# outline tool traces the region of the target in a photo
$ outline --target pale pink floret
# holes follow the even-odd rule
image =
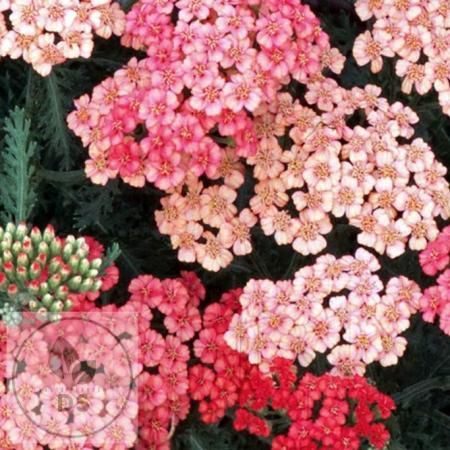
[[[205,240],[205,244],[197,244],[196,249],[197,261],[205,268],[214,272],[216,272],[230,264],[233,258],[231,253],[220,240],[210,232],[204,232],[202,236]]]
[[[384,331],[391,333],[395,333],[399,334],[409,328],[410,324],[409,318],[411,314],[410,309],[408,304],[390,295],[384,295],[381,300],[381,302],[377,307],[376,317]]]
[[[332,348],[339,342],[340,338],[341,324],[339,319],[332,310],[326,309],[310,318],[313,320],[308,324],[308,328],[314,336],[312,343],[312,348],[316,351],[321,353],[325,352],[328,348]]]
[[[375,346],[375,340],[378,335],[378,331],[375,325],[369,322],[361,322],[357,324],[353,323],[347,326],[343,338],[349,343],[354,345],[358,352],[360,357],[364,362],[365,364],[369,364],[376,360],[378,356],[378,351]]]
[[[405,252],[405,245],[406,239],[410,234],[410,228],[405,225],[405,223],[399,220],[393,222],[383,210],[376,210],[374,214],[377,221],[377,239],[375,245],[375,249],[381,254],[386,253],[391,258],[396,258]]]
[[[406,349],[407,343],[406,339],[397,335],[398,334],[383,333],[376,339],[375,344],[376,348],[380,354],[379,359],[381,365],[385,367],[397,364],[398,358],[402,356]]]
[[[264,234],[269,235],[273,235],[278,245],[285,245],[292,242],[298,230],[300,223],[297,219],[293,219],[286,211],[280,211],[273,209],[262,216],[260,220]]]
[[[370,62],[371,66],[371,71],[374,73],[378,73],[382,68],[383,63],[382,56],[394,57],[394,52],[389,47],[383,46],[375,40],[373,38],[369,30],[358,36],[355,41],[353,49],[353,55],[357,63],[362,66]]]
[[[399,220],[404,228],[409,230],[410,237],[408,243],[411,250],[421,251],[425,249],[428,241],[433,241],[437,237],[439,232],[436,223],[433,219],[423,218],[418,212],[412,212],[412,213]]]
[[[300,225],[298,228],[297,235],[293,242],[293,248],[298,252],[304,255],[313,254],[317,254],[326,247],[327,243],[323,235],[329,233],[332,228],[331,222],[327,216],[317,219],[307,210],[300,213]]]
[[[361,360],[360,355],[354,345],[341,345],[334,348],[327,357],[328,361],[334,366],[331,372],[333,374],[343,376],[351,376],[358,375],[363,376],[365,372],[365,364]]]

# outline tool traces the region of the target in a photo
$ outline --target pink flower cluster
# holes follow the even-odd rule
[[[190,398],[188,394],[188,362],[191,358],[191,353],[187,343],[202,326],[202,322],[198,307],[199,303],[205,296],[205,289],[195,274],[190,272],[183,272],[181,278],[160,280],[150,275],[139,276],[130,282],[129,291],[131,295],[130,300],[122,309],[134,309],[140,323],[139,332],[139,361],[146,369],[138,377],[137,382],[139,393],[139,422],[140,426],[139,437],[139,449],[147,449],[170,450],[170,438],[177,424],[186,418],[190,409]],[[166,330],[163,335],[149,324],[153,317],[152,311],[165,315],[163,323]]]
[[[431,0],[427,1],[413,0],[394,1],[390,0],[357,0],[355,7],[358,15],[364,21],[374,19],[372,29],[358,36],[354,43],[353,54],[358,64],[363,65],[370,63],[371,70],[375,73],[382,69],[383,57],[396,58],[396,74],[403,78],[402,91],[409,95],[414,87],[419,94],[423,95],[430,91],[432,87],[437,91],[440,103],[445,114],[450,115],[450,6],[447,0]]]
[[[435,276],[440,273],[437,279],[437,284],[424,290],[423,294],[420,300],[420,311],[424,320],[433,323],[437,315],[439,318],[439,325],[443,332],[450,336],[450,271],[449,267],[450,261],[450,225],[443,229],[436,240],[428,244],[425,250],[421,252],[419,258],[422,269],[424,273],[430,276]]]
[[[421,250],[438,235],[435,217],[448,218],[450,193],[445,166],[436,160],[430,147],[420,138],[404,143],[414,135],[413,125],[419,119],[412,110],[398,102],[391,105],[381,96],[381,88],[370,85],[349,90],[339,87],[335,81],[318,75],[307,87],[305,99],[310,106],[305,106],[288,93],[279,93],[271,106],[260,106],[254,113],[254,126],[256,131],[255,154],[246,158],[246,164],[252,166],[256,184],[248,205],[240,211],[237,207],[238,189],[244,182],[244,165],[239,161],[238,148],[228,147],[219,169],[222,184],[206,185],[195,177],[186,179],[184,190],[177,191],[162,199],[162,210],[156,212],[156,221],[161,233],[169,235],[174,249],[178,249],[179,260],[186,262],[199,262],[206,269],[216,271],[230,263],[235,255],[244,255],[252,252],[250,231],[258,222],[265,235],[273,235],[278,245],[289,244],[302,255],[317,254],[327,246],[325,237],[332,229],[332,217],[345,217],[349,223],[359,229],[358,242],[392,258],[403,253],[407,245],[414,250]],[[347,120],[359,113],[363,118],[359,125],[349,126]],[[282,137],[293,140],[293,145],[285,151],[279,142]]]
[[[120,8],[120,4],[109,0],[1,0],[0,5],[0,56],[8,56],[14,59],[22,57],[26,62],[31,64],[36,71],[43,76],[47,76],[51,71],[53,66],[61,63],[68,59],[83,57],[88,58],[92,53],[94,42],[94,34],[108,39],[112,34],[119,35],[123,33],[125,25],[125,14]]]
[[[118,177],[135,187],[142,187],[148,182],[165,191],[180,189],[189,175],[217,178],[221,162],[226,152],[221,146],[225,143],[235,141],[237,156],[248,156],[254,153],[256,136],[252,115],[261,105],[271,104],[276,93],[293,78],[303,83],[327,67],[337,72],[342,68],[343,57],[330,46],[328,36],[320,29],[319,22],[309,8],[296,0],[239,2],[210,0],[138,1],[127,15],[126,29],[122,39],[122,44],[147,52],[147,57],[139,61],[135,58],[95,88],[91,97],[84,95],[75,102],[76,110],[68,116],[69,126],[89,150],[89,158],[86,163],[86,174],[96,184],[106,184],[109,179]]]
[[[384,366],[394,365],[403,354],[407,344],[406,339],[399,335],[410,326],[409,317],[418,311],[421,292],[416,283],[402,276],[390,279],[385,287],[376,273],[380,268],[377,259],[364,249],[358,249],[354,256],[347,256],[337,259],[331,255],[320,256],[314,265],[302,268],[296,273],[293,281],[252,280],[246,285],[240,298],[243,312],[234,315],[224,339],[229,346],[239,352],[247,354],[250,363],[260,365],[261,370],[267,372],[276,357],[292,360],[297,359],[302,366],[307,367],[315,358],[317,353],[324,353],[331,350],[326,359],[334,366],[332,373],[347,376],[364,374],[366,365],[378,361]]]

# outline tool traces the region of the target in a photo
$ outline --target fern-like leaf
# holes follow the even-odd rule
[[[36,199],[35,187],[32,178],[34,174],[34,167],[32,164],[32,160],[35,154],[37,146],[31,139],[30,134],[30,120],[26,119],[24,110],[16,107],[5,120],[4,129],[5,135],[3,148],[0,154],[1,167],[0,178],[0,202],[3,208],[1,219],[6,222],[12,220],[16,222],[26,221],[30,215]]]
[[[77,204],[74,211],[74,227],[80,231],[91,226],[97,226],[113,212],[113,205],[115,197],[118,195],[119,191],[117,182],[109,182],[106,187],[91,185],[85,186],[77,192],[76,202]]]
[[[65,170],[72,168],[75,155],[77,152],[74,137],[70,132],[66,123],[66,117],[72,107],[72,97],[71,93],[74,81],[72,75],[62,68],[55,68],[49,76],[44,78],[38,83],[42,84],[38,90],[39,94],[38,117],[39,129],[49,151],[46,156],[53,161],[55,161],[58,167]]]

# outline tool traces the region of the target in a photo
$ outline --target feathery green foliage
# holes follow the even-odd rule
[[[4,143],[0,156],[1,165],[0,180],[0,203],[3,209],[1,216],[2,222],[11,221],[19,222],[25,221],[29,218],[33,207],[36,201],[36,193],[34,183],[32,179],[35,171],[33,161],[37,147],[36,143],[31,139],[30,132],[30,122],[25,116],[24,110],[16,107],[5,120],[4,129],[5,134]]]
[[[49,76],[39,80],[32,90],[37,89],[39,93],[38,98],[39,104],[35,105],[38,113],[37,118],[38,127],[43,139],[46,139],[46,159],[53,158],[57,161],[59,168],[66,170],[72,167],[77,152],[74,137],[68,128],[66,121],[67,116],[72,107],[72,99],[70,95],[66,95],[73,89],[73,84],[79,81],[79,73],[72,74],[70,70],[62,68],[55,68]]]

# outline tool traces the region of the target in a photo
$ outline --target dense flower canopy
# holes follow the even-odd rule
[[[450,6],[447,0],[436,0],[421,2],[417,0],[396,1],[386,0],[357,0],[355,6],[357,14],[364,22],[375,18],[372,29],[358,36],[354,44],[353,54],[358,64],[363,65],[370,63],[371,71],[377,73],[383,68],[383,57],[396,57],[395,70],[397,75],[402,78],[402,91],[408,95],[414,89],[423,96],[433,88],[438,94],[440,104],[444,113],[450,116]]]
[[[0,130],[0,353],[0,450],[175,450],[249,448],[280,450],[346,450],[399,448],[445,450],[447,442],[441,429],[449,405],[438,389],[447,389],[445,344],[450,334],[450,189],[446,157],[450,108],[450,7],[447,0],[356,0],[352,2],[298,0],[27,0],[0,0],[0,113],[10,111]]]
[[[87,59],[91,56],[94,44],[94,34],[108,39],[113,34],[118,35],[122,34],[125,24],[125,14],[120,8],[119,4],[110,0],[3,0],[0,4],[0,56],[8,56],[13,59],[22,58],[33,66],[36,71],[43,76],[49,75],[53,66],[62,63],[67,59],[82,57]]]

